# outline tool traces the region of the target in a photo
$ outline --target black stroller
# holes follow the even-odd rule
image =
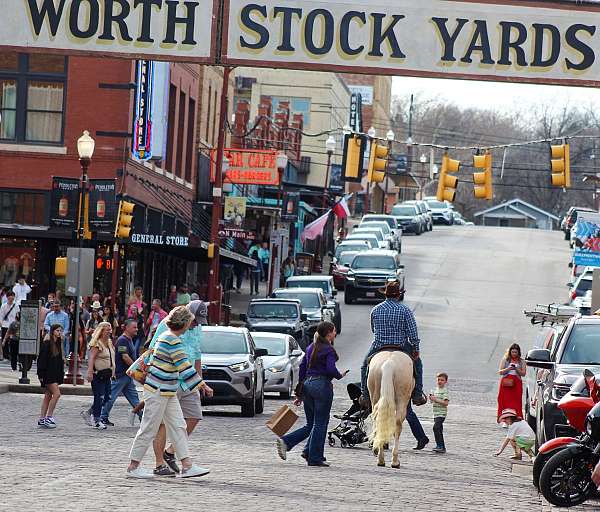
[[[361,395],[360,383],[351,383],[347,385],[347,392],[352,401],[352,406],[342,415],[334,415],[334,417],[340,419],[340,423],[328,432],[328,442],[330,446],[335,446],[336,442],[335,437],[339,439],[342,448],[351,447],[365,442],[369,439],[364,428],[364,422],[369,414],[366,410],[362,409],[359,403],[359,398]]]

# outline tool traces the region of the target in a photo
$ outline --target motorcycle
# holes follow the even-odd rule
[[[584,435],[586,417],[596,403],[600,401],[600,388],[592,372],[586,369],[583,374],[572,386],[569,392],[559,401],[558,406],[566,415],[568,422],[580,435]],[[578,437],[570,436],[563,436],[549,440],[539,447],[533,466],[533,484],[539,491],[539,479],[542,471],[547,462],[558,452],[564,449],[572,443],[577,442]]]
[[[545,499],[555,506],[564,507],[576,506],[583,503],[593,496],[597,496],[597,489],[591,478],[593,470],[600,460],[600,403],[596,403],[586,417],[584,434],[557,452],[548,460],[541,473],[539,481],[539,487]]]

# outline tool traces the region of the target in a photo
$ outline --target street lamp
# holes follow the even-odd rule
[[[375,138],[376,134],[376,131],[374,127],[372,126],[371,126],[368,131],[367,133],[370,138]]]
[[[390,128],[386,134],[386,139],[389,141],[387,142],[391,142],[394,140],[395,136],[394,132]]]
[[[348,135],[352,133],[352,128],[347,124],[343,126],[342,130],[344,135]]]
[[[387,212],[386,204],[387,200],[389,183],[389,178],[387,175],[385,178],[385,188],[381,203],[381,212],[386,215]],[[389,129],[386,134],[386,139],[388,143],[389,153],[391,155],[391,149],[392,143],[395,139],[395,135],[392,129]]]
[[[280,209],[280,217],[282,214],[282,210],[283,206],[284,205],[280,204],[282,200],[283,182],[283,178],[285,170],[288,164],[288,157],[286,153],[282,152],[278,152],[276,156],[276,164],[278,172],[279,178],[279,184],[277,200],[277,205]]]
[[[335,138],[330,134],[325,142],[325,146],[327,154],[327,164],[323,195],[322,202],[322,206],[324,210],[326,207],[326,202],[329,183],[329,179],[331,164],[331,158],[336,148],[336,142]]]

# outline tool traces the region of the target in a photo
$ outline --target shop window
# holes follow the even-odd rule
[[[45,225],[46,196],[42,193],[32,193],[8,191],[0,191],[0,223],[10,224],[31,225]]]
[[[39,54],[17,54],[12,51],[0,55],[0,113],[2,117],[0,128],[0,140],[19,143],[54,144],[62,144],[65,107],[64,102],[65,94],[67,61],[65,57]]]

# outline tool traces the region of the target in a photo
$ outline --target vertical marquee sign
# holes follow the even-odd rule
[[[133,135],[132,152],[134,157],[142,161],[149,160],[152,156],[152,110],[154,63],[149,60],[138,60],[136,66],[136,75],[135,116],[133,131]]]

